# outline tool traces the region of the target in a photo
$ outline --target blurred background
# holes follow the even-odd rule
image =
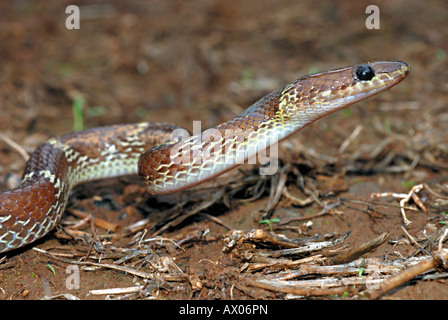
[[[390,117],[396,116],[394,105],[406,110],[398,114],[410,113],[409,121],[421,120],[422,113],[446,111],[447,72],[447,2],[442,0],[424,1],[300,1],[281,0],[239,1],[235,0],[161,1],[30,1],[22,0],[0,2],[0,130],[17,141],[23,141],[34,133],[54,135],[73,130],[73,103],[79,98],[83,108],[84,127],[142,121],[173,122],[191,129],[191,120],[202,120],[207,127],[229,119],[267,93],[300,76],[319,71],[375,60],[403,60],[412,66],[411,76],[402,84],[377,99],[390,103]],[[81,10],[80,30],[67,30],[66,6],[76,4]],[[365,13],[367,5],[377,5],[380,11],[380,29],[367,29],[365,24],[369,14]],[[366,111],[353,107],[353,113],[378,112],[374,106]]]
[[[401,60],[411,65],[411,73],[402,83],[380,95],[318,121],[284,142],[282,156],[297,162],[304,157],[314,164],[323,162],[327,173],[337,161],[349,171],[356,172],[356,161],[351,168],[349,159],[360,161],[364,168],[377,168],[385,174],[371,177],[355,177],[344,187],[348,198],[369,200],[371,192],[390,190],[405,192],[415,183],[447,184],[448,150],[448,62],[448,8],[446,0],[341,1],[281,0],[201,0],[105,1],[18,0],[0,2],[0,132],[30,152],[47,139],[70,131],[114,124],[146,121],[174,123],[191,131],[193,120],[201,120],[203,129],[229,120],[263,96],[300,76],[315,72],[377,60]],[[354,210],[353,214],[315,222],[312,232],[344,232],[351,230],[353,244],[365,236],[369,239],[381,232],[395,230],[395,236],[402,234],[399,212],[391,210],[393,214],[373,225],[371,218]],[[0,190],[8,189],[7,178],[12,172],[19,178],[26,161],[10,145],[0,141]],[[80,10],[80,29],[66,29],[67,5],[77,5]],[[379,7],[379,29],[367,29],[368,5]],[[341,145],[359,124],[363,131],[341,152]],[[438,298],[447,298],[439,286],[438,291],[424,289]],[[422,214],[422,223],[413,224],[419,232],[426,223],[426,215]],[[15,286],[15,276],[11,273],[9,286]],[[415,298],[424,298],[416,285]],[[332,181],[329,190],[334,191],[338,186]],[[444,208],[431,211],[437,216]],[[259,211],[247,209],[255,217]],[[325,193],[325,185],[318,188]],[[402,171],[393,171],[401,165]],[[212,252],[220,253],[220,247]],[[386,253],[396,252],[391,248]]]

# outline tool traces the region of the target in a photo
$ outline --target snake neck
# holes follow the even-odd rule
[[[256,163],[256,157],[261,158],[266,161],[266,154],[267,150],[289,135],[298,130],[304,125],[299,118],[294,118],[294,114],[288,110],[282,109],[281,98],[284,89],[280,89],[265,96],[233,119],[201,133],[179,141],[173,138],[173,141],[144,152],[139,161],[139,174],[147,186],[149,192],[155,194],[171,193],[185,189],[204,182],[247,162]]]

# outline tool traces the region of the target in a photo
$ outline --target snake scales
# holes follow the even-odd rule
[[[404,62],[375,62],[302,77],[265,96],[233,119],[201,134],[179,140],[173,138],[171,134],[177,127],[173,125],[148,123],[121,125],[87,130],[68,134],[48,140],[33,153],[27,163],[21,183],[16,189],[0,193],[0,252],[5,252],[28,244],[42,237],[55,227],[63,213],[71,190],[75,185],[91,180],[137,173],[142,177],[150,193],[157,194],[176,192],[193,186],[213,178],[235,167],[254,156],[261,150],[265,149],[320,118],[387,89],[401,82],[410,71],[410,67]]]

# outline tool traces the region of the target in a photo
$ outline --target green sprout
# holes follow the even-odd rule
[[[268,224],[271,232],[273,232],[273,228],[272,227],[273,223],[277,223],[280,222],[280,219],[275,218],[273,219],[267,219],[259,221],[260,224]]]
[[[352,109],[343,109],[342,113],[344,117],[348,118],[352,116],[353,114],[353,113]]]
[[[392,130],[391,126],[391,122],[389,118],[386,118],[384,121],[384,127],[386,134],[391,134]]]
[[[446,221],[447,215],[447,213],[444,209],[441,214],[441,221],[439,221],[439,224],[446,225],[448,225],[448,221]],[[443,222],[442,220],[443,218]]]
[[[444,61],[446,59],[447,55],[446,51],[442,50],[444,49],[439,49],[438,51],[437,49],[436,55],[436,59],[440,61]]]
[[[364,271],[364,268],[362,267],[360,267],[358,274],[359,277],[361,277]]]
[[[402,181],[401,184],[402,187],[410,189],[413,187],[414,187],[415,184],[413,180],[408,180],[410,181]]]
[[[73,114],[74,124],[73,126],[75,131],[80,131],[84,129],[84,117],[83,112],[84,102],[84,98],[81,96],[77,96],[74,100],[72,106],[72,110]]]
[[[52,266],[49,264],[45,265],[52,271],[53,275],[54,277],[55,275],[55,271],[53,267],[54,266]]]

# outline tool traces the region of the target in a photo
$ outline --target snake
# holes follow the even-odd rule
[[[282,140],[315,121],[350,105],[375,95],[400,83],[410,73],[410,65],[400,61],[379,61],[340,68],[301,77],[266,95],[231,120],[192,135],[185,134],[185,130],[173,124],[148,122],[107,126],[69,133],[47,140],[32,153],[26,164],[21,181],[17,188],[0,192],[0,252],[7,252],[32,243],[48,234],[59,222],[65,210],[71,191],[75,186],[89,181],[126,175],[139,175],[146,187],[148,192],[155,195],[182,191],[214,178],[254,158],[261,152],[272,148]]]

